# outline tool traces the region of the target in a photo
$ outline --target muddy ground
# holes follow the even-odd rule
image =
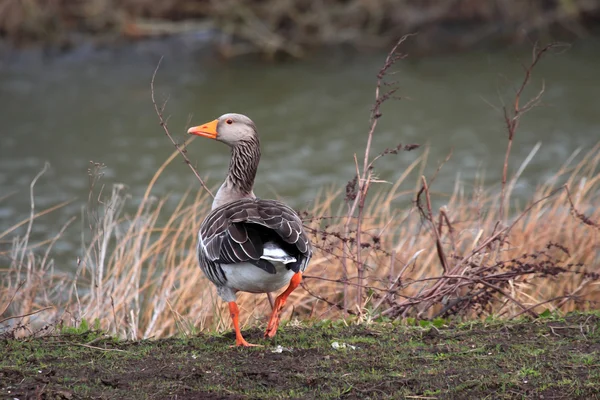
[[[265,341],[257,328],[243,331],[249,342],[264,344],[262,348],[229,348],[234,339],[233,333],[140,341],[121,341],[93,332],[74,334],[57,334],[50,337],[26,340],[3,339],[0,343],[0,397],[10,399],[217,399],[284,398],[378,399],[383,398],[456,399],[511,398],[578,399],[600,398],[600,313],[509,322],[495,321],[445,324],[441,322],[412,326],[377,323],[350,326],[337,322],[318,322],[308,327],[284,326],[274,341]],[[331,345],[338,341],[339,349]]]

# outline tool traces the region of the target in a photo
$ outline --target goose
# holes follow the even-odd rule
[[[227,175],[214,198],[211,211],[204,219],[199,230],[197,253],[200,268],[208,279],[216,286],[218,294],[228,305],[236,336],[236,346],[257,346],[247,342],[242,336],[239,325],[239,310],[235,300],[237,291],[255,293],[271,293],[289,285],[276,299],[264,336],[271,339],[276,335],[281,313],[289,295],[301,284],[302,276],[312,256],[312,248],[299,215],[291,208],[280,201],[257,198],[252,190],[261,154],[259,138],[254,122],[245,115],[228,113],[210,122],[189,129],[187,133],[223,142],[231,148],[231,158]]]

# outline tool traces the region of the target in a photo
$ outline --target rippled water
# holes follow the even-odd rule
[[[300,209],[306,207],[322,187],[342,187],[355,171],[353,153],[363,153],[376,75],[386,54],[351,55],[333,52],[302,61],[273,64],[248,59],[225,63],[207,51],[187,50],[185,42],[170,41],[109,50],[81,51],[62,56],[21,55],[0,65],[0,107],[2,120],[0,140],[0,197],[17,192],[0,202],[0,232],[29,214],[29,183],[47,161],[52,166],[36,185],[36,206],[39,210],[76,196],[75,203],[41,218],[33,228],[40,239],[57,232],[63,222],[80,212],[87,199],[89,182],[87,171],[90,160],[106,164],[104,183],[122,182],[129,187],[134,200],[140,196],[152,175],[174,149],[158,125],[150,98],[149,83],[159,57],[165,55],[157,79],[157,97],[168,98],[169,129],[182,141],[189,116],[193,125],[208,121],[228,111],[248,114],[258,126],[264,150],[255,191],[263,197],[278,196]],[[393,78],[399,81],[400,95],[408,99],[387,103],[373,143],[374,152],[403,143],[430,145],[429,165],[433,168],[452,150],[454,155],[442,170],[436,184],[437,191],[451,191],[458,174],[468,187],[477,174],[484,174],[488,185],[498,184],[507,140],[499,96],[508,100],[522,77],[521,63],[529,62],[530,52],[526,49],[497,52],[478,52],[400,61]],[[510,163],[517,167],[539,141],[541,149],[524,172],[515,194],[523,197],[547,178],[578,148],[588,148],[600,140],[600,108],[596,93],[600,83],[600,41],[587,39],[562,53],[549,55],[536,69],[529,96],[545,82],[544,105],[525,116],[516,138]],[[189,148],[189,155],[212,186],[220,184],[228,164],[229,150],[220,143],[199,138]],[[179,161],[169,165],[153,191],[156,196],[172,194],[174,199],[196,182],[192,172]],[[390,157],[379,164],[379,178],[393,181],[421,151]],[[57,249],[67,255],[77,246],[81,224],[72,225]]]

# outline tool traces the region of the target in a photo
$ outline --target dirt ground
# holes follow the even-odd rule
[[[94,332],[75,334],[59,334],[44,338],[24,340],[5,339],[0,342],[0,397],[8,399],[221,399],[288,398],[374,399],[387,398],[452,399],[507,399],[512,398],[581,399],[600,398],[600,313],[590,314],[572,314],[563,318],[553,316],[533,321],[522,320],[515,322],[490,321],[446,324],[442,321],[411,326],[380,323],[347,326],[340,322],[320,322],[305,326],[284,326],[273,341],[262,339],[262,331],[255,328],[243,332],[249,341],[265,345],[261,348],[229,348],[235,337],[231,334],[135,341],[122,341]]]

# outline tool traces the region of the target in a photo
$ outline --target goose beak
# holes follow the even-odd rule
[[[199,126],[188,128],[188,134],[191,134],[212,139],[216,139],[217,135],[217,131],[218,119],[215,120]]]

